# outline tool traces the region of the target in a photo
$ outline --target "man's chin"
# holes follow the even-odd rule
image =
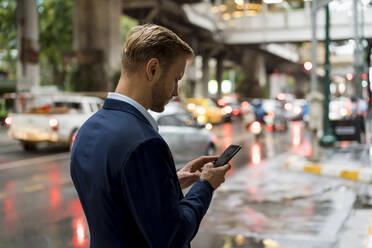
[[[153,111],[159,113],[163,112],[165,108],[165,106],[155,106],[150,109]]]

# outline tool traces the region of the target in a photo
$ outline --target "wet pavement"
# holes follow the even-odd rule
[[[34,153],[25,153],[17,143],[11,142],[6,145],[6,137],[1,136],[2,142],[0,148],[0,248],[17,247],[88,247],[88,229],[82,209],[69,175],[69,153],[58,147],[43,147]]]
[[[284,170],[283,165],[288,154],[284,154],[275,158],[278,164],[264,162],[257,166],[248,166],[229,178],[225,184],[216,192],[213,201],[201,227],[203,231],[199,233],[193,247],[224,247],[225,243],[221,245],[205,243],[205,236],[211,236],[209,240],[215,240],[214,236],[223,237],[226,243],[226,237],[231,237],[231,240],[239,239],[238,237],[248,238],[247,243],[242,241],[238,244],[232,244],[225,247],[262,247],[262,242],[269,239],[274,240],[282,247],[333,247],[337,242],[337,235],[349,214],[355,200],[356,194],[350,189],[344,186],[344,182],[305,174],[300,176],[296,173],[292,173]],[[256,246],[251,243],[252,239],[258,242]]]
[[[243,148],[232,161],[232,168],[224,185],[215,192],[210,208],[201,225],[199,231],[192,244],[193,248],[263,247],[267,248],[286,247],[337,247],[342,239],[339,234],[344,232],[343,227],[353,209],[354,202],[360,199],[360,191],[370,191],[369,187],[350,181],[285,170],[284,165],[286,159],[292,154],[307,156],[311,154],[309,135],[304,131],[302,123],[286,132],[267,132],[257,140],[238,122],[215,126],[212,131],[218,136],[218,153],[222,152],[231,143],[240,144]],[[4,137],[4,131],[0,129],[0,248],[7,247],[89,247],[89,233],[82,209],[69,175],[69,153],[59,147],[42,147],[37,152],[27,153],[16,143]],[[323,156],[360,161],[360,166],[370,166],[369,146],[343,142],[333,149],[323,151]],[[360,215],[352,220],[360,223]],[[355,242],[362,244],[361,238],[356,238]]]

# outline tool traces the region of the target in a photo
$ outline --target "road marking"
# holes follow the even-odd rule
[[[28,193],[40,190],[44,188],[44,185],[42,184],[35,184],[37,185],[32,185],[24,188],[24,191]]]
[[[0,165],[0,170],[10,169],[27,166],[44,163],[60,160],[66,159],[70,157],[70,153],[68,152],[65,153],[57,154],[39,157],[35,158],[20,160],[12,162],[1,164]]]

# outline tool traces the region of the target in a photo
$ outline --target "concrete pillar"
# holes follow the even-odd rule
[[[257,55],[256,58],[256,66],[255,64],[256,70],[256,78],[258,81],[260,87],[262,87],[266,86],[267,82],[266,65],[265,57],[262,55]]]
[[[209,73],[209,55],[204,54],[202,58],[202,70],[201,89],[203,97],[208,97],[208,91]]]
[[[221,55],[217,57],[216,75],[216,79],[218,83],[218,86],[217,97],[220,98],[222,97],[222,91],[221,89],[223,77],[223,56]]]
[[[38,16],[36,0],[17,0],[17,43],[19,55],[18,54],[17,69],[17,82],[16,87],[17,91],[30,91],[34,87],[38,87],[40,83],[39,53],[39,43],[38,39],[39,35],[38,22]]]
[[[261,92],[260,92],[258,76],[257,69],[257,57],[255,53],[250,50],[247,49],[243,51],[242,56],[242,60],[244,75],[244,81],[243,90],[244,94],[250,97],[261,97]],[[264,80],[261,81],[265,82]]]
[[[271,74],[269,78],[270,84],[270,92],[269,97],[273,99],[276,98],[277,95],[282,92],[285,92],[286,83],[286,79],[285,74],[282,74],[278,72],[275,72]]]
[[[198,69],[197,68],[196,61],[198,57],[195,57],[192,61],[186,68],[184,79],[179,83],[179,87],[181,92],[183,91],[184,92],[186,97],[193,97],[197,96],[197,71]]]
[[[75,90],[98,91],[108,91],[113,90],[117,82],[112,81],[113,74],[120,71],[121,65],[122,44],[120,28],[120,20],[122,9],[122,0],[76,0],[74,19],[74,47],[77,54],[77,60],[79,68],[78,73],[79,82],[75,82]]]

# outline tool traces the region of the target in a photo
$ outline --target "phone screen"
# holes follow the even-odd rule
[[[241,146],[237,145],[230,145],[222,154],[215,162],[214,165],[216,167],[222,166],[228,163],[232,158],[241,148]]]

